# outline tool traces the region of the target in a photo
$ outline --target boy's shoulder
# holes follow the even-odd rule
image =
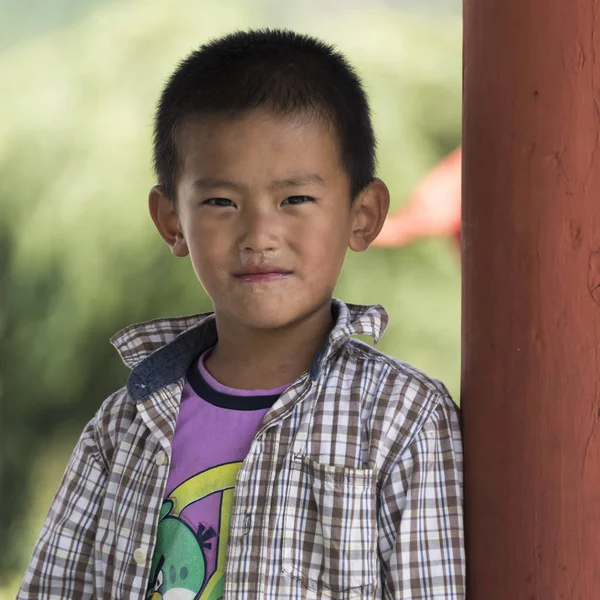
[[[444,384],[412,366],[377,349],[353,337],[357,335],[368,335],[377,344],[385,330],[388,320],[387,312],[379,305],[365,306],[346,304],[337,301],[337,320],[331,336],[327,354],[329,358],[327,368],[323,370],[325,381],[323,398],[327,402],[336,402],[331,407],[332,411],[343,411],[349,395],[361,414],[360,420],[370,431],[369,436],[378,443],[395,447],[397,443],[408,443],[418,434],[436,426],[441,421],[451,422],[455,429],[457,422],[457,408]]]
[[[345,347],[346,357],[342,356],[342,360],[352,360],[364,362],[365,366],[370,365],[379,365],[378,373],[385,372],[387,377],[402,382],[412,381],[416,385],[420,386],[424,390],[433,394],[450,395],[444,383],[428,375],[423,371],[400,359],[387,354],[376,348],[358,339],[350,339]]]
[[[203,325],[210,320],[212,313],[199,313],[187,316],[159,318],[132,324],[120,330],[110,338],[110,342],[117,351],[122,361],[130,370],[127,383],[104,400],[93,418],[94,433],[103,448],[109,448],[128,431],[138,416],[137,401],[141,398],[138,389],[143,386],[138,383],[140,370],[147,370],[145,364],[152,358],[166,369],[174,354],[181,355],[181,346],[188,347],[193,344],[190,339],[197,341],[198,334],[206,329]]]
[[[371,305],[367,306],[350,304],[335,300],[334,309],[337,313],[336,324],[330,337],[332,354],[338,351],[335,359],[338,363],[336,371],[343,372],[349,369],[353,374],[357,371],[365,373],[361,380],[371,385],[378,386],[394,384],[403,386],[410,385],[419,387],[423,393],[445,396],[449,396],[448,390],[443,383],[427,375],[422,371],[399,359],[391,356],[368,344],[352,336],[365,335],[373,339],[374,343],[378,343],[386,330],[389,318],[387,313],[381,305]]]
[[[382,420],[389,424],[391,428],[399,427],[404,431],[404,435],[411,437],[409,430],[414,434],[432,419],[445,418],[455,419],[458,409],[445,385],[441,381],[429,376],[417,368],[399,359],[389,355],[360,340],[352,339],[347,341],[339,355],[335,370],[351,375],[352,386],[358,394],[364,421],[371,422]]]

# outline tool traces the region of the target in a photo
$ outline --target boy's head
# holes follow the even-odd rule
[[[350,180],[350,193],[353,198],[371,182],[375,174],[375,140],[367,97],[355,72],[341,54],[335,51],[333,47],[311,37],[284,30],[260,30],[234,33],[206,44],[183,60],[170,78],[162,94],[156,115],[154,134],[154,164],[159,183],[169,199],[175,203],[177,195],[177,182],[181,166],[181,154],[178,143],[181,131],[189,117],[206,115],[234,118],[255,109],[262,109],[278,116],[301,115],[328,123],[336,137],[342,165]]]
[[[255,31],[233,34],[203,46],[180,64],[161,96],[155,123],[155,162],[159,183],[150,192],[150,212],[159,231],[176,256],[190,255],[196,273],[215,306],[218,323],[226,321],[251,328],[270,329],[287,326],[321,311],[325,316],[348,247],[358,251],[366,249],[382,227],[389,202],[387,187],[374,176],[374,139],[366,97],[354,72],[335,50],[314,39],[285,31]]]

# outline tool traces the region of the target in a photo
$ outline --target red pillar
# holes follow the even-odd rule
[[[596,600],[600,598],[600,37],[600,2],[589,0],[464,0],[463,281],[463,364],[462,403],[465,451],[465,480],[468,569],[468,600]]]

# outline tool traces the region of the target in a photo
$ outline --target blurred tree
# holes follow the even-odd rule
[[[10,46],[47,33],[59,27],[63,27],[80,18],[101,3],[106,4],[107,0],[52,0],[51,2],[39,0],[0,0],[0,13],[3,17],[0,21],[0,51],[4,50]]]
[[[460,135],[460,23],[457,17],[428,19],[377,4],[325,19],[319,17],[317,3],[306,11],[291,3],[269,17],[270,2],[210,1],[174,0],[170,3],[136,2],[110,4],[69,27],[0,53],[0,78],[3,82],[0,128],[0,406],[2,423],[0,465],[0,538],[6,551],[0,554],[0,578],[21,573],[66,457],[81,429],[107,395],[124,384],[127,373],[107,341],[116,330],[134,321],[206,310],[211,307],[188,262],[173,259],[155,231],[146,210],[146,194],[153,181],[150,166],[152,112],[162,84],[178,60],[204,40],[234,29],[255,26],[286,26],[312,33],[338,45],[356,66],[370,92],[379,143],[379,171],[397,198],[404,198],[413,185],[441,156],[458,144]],[[445,380],[454,393],[458,388],[459,285],[457,264],[442,240],[431,240],[402,251],[375,249],[364,255],[349,255],[336,294],[352,302],[382,302],[393,318],[382,348]]]

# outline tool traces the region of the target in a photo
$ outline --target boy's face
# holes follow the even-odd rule
[[[218,316],[253,329],[271,329],[284,327],[300,321],[329,304],[347,249],[364,250],[379,232],[387,209],[387,191],[381,181],[374,182],[375,190],[364,192],[351,204],[349,178],[342,167],[336,139],[329,127],[317,121],[297,117],[280,117],[261,111],[253,111],[237,119],[203,118],[190,119],[182,129],[178,142],[180,165],[177,189],[177,207],[170,206],[158,188],[153,188],[150,197],[151,214],[160,232],[177,256],[190,255],[195,273],[212,300]],[[369,208],[373,194],[379,198],[376,209]]]

